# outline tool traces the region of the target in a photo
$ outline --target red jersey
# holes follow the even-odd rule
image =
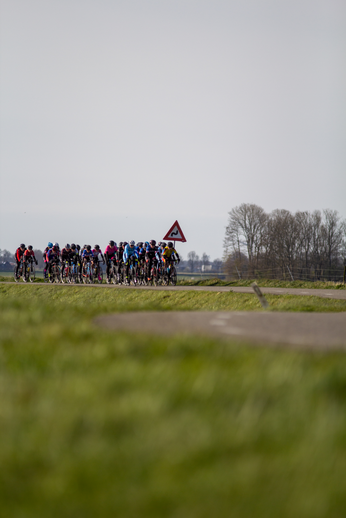
[[[26,249],[24,253],[24,259],[27,260],[28,258],[32,258],[35,259],[35,255],[33,250],[29,251],[31,250]]]
[[[16,252],[15,256],[18,262],[20,262],[21,258],[23,257],[24,253],[26,250],[25,248],[23,251],[23,249],[19,247],[16,251]]]

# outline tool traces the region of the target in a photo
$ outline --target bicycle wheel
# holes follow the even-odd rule
[[[18,270],[18,274],[17,271],[17,266],[14,266],[14,278],[15,282],[18,282],[20,278],[20,267]]]
[[[62,267],[61,278],[62,276],[62,283],[68,283],[69,281],[69,269],[68,264],[65,263]]]
[[[22,274],[23,282],[27,282],[29,280],[30,272],[30,266],[29,264],[25,264],[25,267],[24,265]]]
[[[99,264],[98,268],[97,275],[97,282],[98,280],[99,284],[102,284],[103,282],[103,270],[101,266]]]
[[[61,282],[61,270],[59,265],[57,263],[55,270],[55,277],[54,282],[59,283]]]
[[[30,282],[34,282],[35,278],[35,264],[33,261],[30,266],[29,278]]]
[[[177,282],[177,274],[176,269],[174,265],[172,265],[171,270],[171,274],[170,281],[173,286],[176,286]]]

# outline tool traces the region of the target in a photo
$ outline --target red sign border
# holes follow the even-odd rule
[[[186,239],[182,230],[177,220],[176,220],[174,224],[171,227],[163,239],[166,240],[178,241],[182,242],[186,242]],[[183,238],[179,238],[173,239],[175,238],[170,237],[170,233],[173,231],[174,227],[177,227],[182,237]]]

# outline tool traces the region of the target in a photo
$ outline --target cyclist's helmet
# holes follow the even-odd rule
[[[135,246],[135,241],[133,240],[130,241],[130,245],[131,247]]]
[[[124,247],[129,243],[125,241],[124,241],[123,243],[123,247]]]
[[[31,251],[33,248],[32,244],[31,246],[30,244],[28,247],[28,251],[29,249]]]
[[[70,249],[71,248],[69,244],[66,244],[65,248],[68,249]]]
[[[161,247],[163,247],[163,248],[167,246],[168,245],[164,242],[161,242]]]
[[[114,246],[114,242],[115,241],[111,240],[110,239],[109,244],[112,248]]]
[[[53,243],[49,242],[48,241],[48,246],[47,244],[48,248],[52,248],[53,247]]]
[[[60,248],[59,247],[59,243],[55,242],[57,243],[54,243],[54,247]]]
[[[54,252],[58,251],[58,247],[55,245],[53,245],[53,251],[56,251]]]
[[[155,246],[156,244],[156,240],[151,240],[150,243],[151,246]]]
[[[149,242],[146,241],[145,243],[145,247],[149,247]]]
[[[172,242],[168,242],[168,248],[173,248],[173,243]]]
[[[71,249],[74,250],[76,249],[76,246],[73,242],[71,245]]]
[[[89,245],[87,245],[86,248],[89,252],[91,250],[91,246]]]
[[[119,248],[123,246],[123,242],[119,242]]]
[[[77,244],[76,247],[79,251],[80,249],[81,248],[79,244]]]
[[[138,247],[142,248],[143,246],[143,242],[138,242],[137,245]]]
[[[25,244],[22,243],[20,246],[21,249],[24,249],[25,248]]]
[[[94,248],[95,250],[99,250],[100,246],[99,248],[99,245],[95,245]]]

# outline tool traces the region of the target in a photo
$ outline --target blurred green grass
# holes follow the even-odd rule
[[[188,309],[254,309],[258,307],[256,296],[228,293],[180,293],[92,288],[84,289],[64,287],[1,285],[0,294],[0,516],[8,518],[79,517],[223,517],[344,517],[346,505],[346,361],[343,353],[315,354],[284,349],[257,348],[235,342],[177,336],[164,339],[142,334],[112,333],[92,326],[92,316],[110,311]],[[310,310],[316,309],[320,300],[331,310],[336,301],[305,297],[273,297],[269,300],[279,308],[299,308],[299,299],[310,299]]]

